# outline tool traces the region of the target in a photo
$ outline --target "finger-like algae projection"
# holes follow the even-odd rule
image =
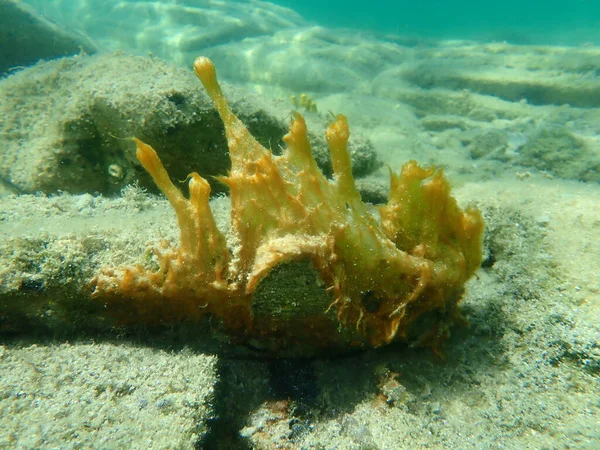
[[[137,157],[175,209],[181,234],[179,246],[158,250],[159,270],[135,266],[103,269],[93,280],[94,296],[123,315],[122,322],[145,324],[195,322],[210,316],[236,341],[262,343],[274,354],[310,354],[321,351],[380,346],[409,336],[431,344],[439,341],[456,315],[465,284],[481,264],[483,220],[476,208],[461,209],[450,193],[450,187],[441,169],[420,167],[414,160],[405,164],[399,175],[392,173],[388,203],[380,207],[377,219],[363,202],[355,186],[347,145],[349,130],[346,118],[339,114],[325,132],[334,171],[333,179],[325,178],[312,156],[304,118],[296,112],[284,141],[287,147],[279,157],[260,145],[230,109],[217,80],[215,67],[207,57],[198,57],[193,69],[211,98],[225,126],[231,161],[230,174],[219,179],[231,189],[231,229],[229,239],[218,229],[209,206],[210,184],[195,172],[189,176],[189,199],[173,184],[154,149],[136,138]],[[299,262],[311,265],[324,294],[270,309],[269,314],[258,314],[254,296],[264,280],[282,267]]]

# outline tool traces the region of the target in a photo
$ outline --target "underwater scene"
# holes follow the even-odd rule
[[[598,449],[600,443],[600,1],[361,1],[87,0],[0,0],[0,449],[289,449],[293,450],[500,449]]]

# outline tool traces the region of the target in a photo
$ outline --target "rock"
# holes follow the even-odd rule
[[[216,381],[217,357],[185,351],[175,353],[127,344],[95,343],[62,343],[53,345],[12,343],[0,346],[0,375],[2,379],[0,410],[2,421],[0,447],[7,448],[88,448],[107,447],[130,448],[193,448],[207,433],[209,420],[213,415],[213,394]]]
[[[5,74],[12,69],[21,68],[35,63],[41,59],[52,59],[57,57],[79,53],[93,53],[97,51],[97,46],[88,37],[65,30],[42,17],[31,7],[17,0],[0,0],[0,75]]]
[[[107,195],[118,193],[124,186],[138,179],[141,185],[155,192],[154,185],[135,159],[135,147],[129,138],[135,136],[148,142],[161,152],[165,165],[174,179],[184,180],[190,171],[196,170],[213,184],[213,193],[225,189],[213,176],[226,174],[229,164],[223,128],[214,109],[190,70],[172,67],[155,58],[115,55],[78,56],[39,64],[0,81],[0,113],[5,118],[0,125],[0,178],[14,191],[20,193],[46,192],[99,193]],[[286,104],[269,100],[262,96],[243,94],[229,86],[226,91],[236,112],[262,144],[277,150],[285,133],[291,108]],[[377,165],[372,145],[358,134],[352,138],[350,149],[353,155],[355,174],[363,175],[373,170]],[[320,130],[315,128],[312,138],[316,160],[326,168],[329,163],[329,154]],[[323,130],[326,121],[317,117]]]
[[[562,127],[546,127],[536,132],[520,150],[519,163],[526,167],[532,167],[558,177],[587,182],[600,182],[600,156],[597,151],[583,140]]]

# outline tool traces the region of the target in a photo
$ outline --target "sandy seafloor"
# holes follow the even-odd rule
[[[410,158],[444,167],[460,203],[479,206],[486,219],[485,262],[469,285],[461,307],[470,325],[455,327],[440,359],[428,350],[397,345],[353,355],[297,361],[243,359],[203,351],[191,342],[168,343],[118,336],[77,336],[57,339],[26,333],[3,333],[0,354],[0,448],[178,448],[355,449],[475,448],[480,449],[591,449],[600,448],[600,122],[600,48],[590,44],[571,48],[454,41],[433,42],[369,35],[315,27],[288,11],[261,5],[270,14],[258,14],[259,5],[238,14],[254,31],[247,36],[225,17],[219,30],[204,30],[209,39],[187,42],[198,33],[186,23],[209,14],[200,8],[177,15],[158,7],[162,20],[151,27],[151,16],[117,41],[105,38],[83,11],[70,17],[107,50],[150,51],[174,65],[187,65],[200,51],[214,59],[222,79],[278,105],[304,92],[314,100],[324,121],[329,110],[348,114],[351,129],[369,139],[380,159],[394,169]],[[121,240],[121,253],[153,245],[149,231],[156,229],[169,239],[176,235],[175,224],[164,199],[128,189],[125,196],[98,197],[95,193],[51,196],[7,193],[0,199],[1,275],[4,296],[10,295],[9,282],[31,269],[15,265],[15,252],[24,251],[23,242],[45,241],[44,268],[56,277],[67,276],[57,255],[72,263],[69,235],[101,230],[117,242],[120,232],[131,238]],[[372,181],[388,181],[385,167],[370,176]],[[115,67],[115,75],[127,77],[127,68]],[[178,38],[164,38],[175,29],[183,30]],[[137,14],[124,6],[123,16]]]

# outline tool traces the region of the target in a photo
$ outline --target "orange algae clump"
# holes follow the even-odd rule
[[[440,169],[419,167],[415,161],[407,162],[399,176],[392,172],[389,202],[379,208],[379,221],[362,201],[352,175],[347,143],[350,134],[346,118],[339,114],[325,132],[334,171],[333,180],[326,178],[317,166],[310,149],[305,121],[296,113],[284,141],[288,147],[277,157],[259,144],[230,109],[218,83],[213,63],[208,58],[198,57],[193,69],[212,99],[225,126],[231,161],[231,173],[219,179],[231,188],[231,236],[228,241],[216,225],[209,204],[210,184],[196,173],[190,175],[188,199],[171,181],[155,150],[136,138],[137,157],[176,211],[181,236],[179,246],[157,252],[160,266],[156,272],[139,266],[103,269],[94,279],[94,296],[129,313],[124,322],[158,323],[195,322],[208,315],[218,318],[222,328],[234,338],[260,344],[275,352],[306,354],[321,350],[371,346],[375,347],[409,336],[434,343],[457,314],[456,307],[464,291],[464,285],[481,264],[483,221],[477,209],[460,210]],[[274,305],[268,314],[257,314],[256,295],[261,283],[278,269],[295,262],[310,263],[324,293],[302,302],[291,298],[288,305]]]

